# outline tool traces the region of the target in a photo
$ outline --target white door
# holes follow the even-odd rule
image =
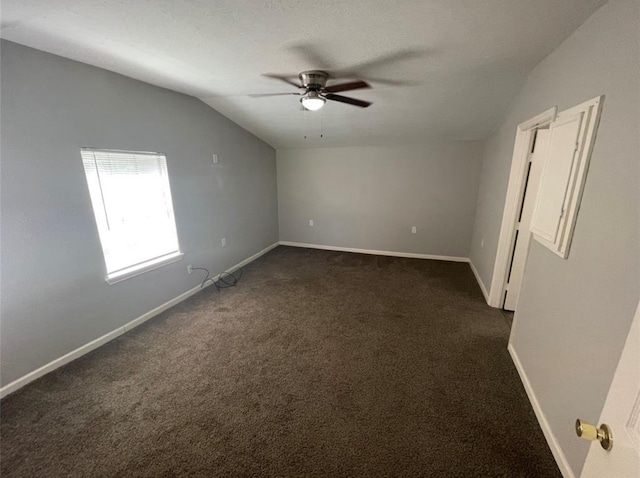
[[[558,242],[558,237],[561,231],[561,222],[565,212],[569,186],[572,172],[575,167],[575,159],[579,149],[581,128],[583,123],[584,111],[577,114],[567,114],[563,112],[558,115],[558,119],[550,124],[550,144],[548,152],[548,159],[545,163],[539,194],[534,210],[531,228],[535,234],[553,245]]]
[[[527,166],[527,178],[525,182],[523,200],[520,207],[520,211],[515,233],[514,246],[511,264],[507,277],[506,292],[504,306],[506,310],[515,311],[523,277],[531,238],[530,225],[536,202],[536,197],[544,164],[548,151],[550,134],[548,129],[538,129],[536,135],[533,150],[529,155],[529,162]]]
[[[605,451],[597,441],[592,443],[580,478],[640,478],[640,303],[637,311],[600,418],[599,424],[603,423],[608,425],[611,429],[613,438],[613,448],[609,451]],[[578,417],[586,419],[589,417]]]

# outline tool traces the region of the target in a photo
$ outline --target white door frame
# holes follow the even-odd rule
[[[516,135],[511,168],[497,250],[489,296],[489,305],[498,308],[502,308],[502,301],[506,285],[506,281],[520,205],[524,191],[524,186],[526,179],[527,164],[536,128],[550,124],[556,117],[558,107],[554,106],[540,114],[518,125]]]

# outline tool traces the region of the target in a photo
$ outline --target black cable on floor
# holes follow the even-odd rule
[[[228,288],[236,286],[241,278],[243,273],[243,269],[239,269],[235,271],[229,272],[224,272],[219,275],[217,281],[211,278],[210,277],[210,273],[208,269],[199,267],[193,267],[192,270],[202,270],[206,272],[206,276],[201,285],[201,289],[205,286],[208,281],[211,281],[216,288],[217,292],[221,289]],[[235,272],[239,271],[239,275],[236,277]]]
[[[217,281],[213,281],[215,286],[218,291],[221,289],[228,288],[236,286],[241,278],[243,273],[243,269],[239,269],[239,273],[238,277],[234,276],[237,271],[230,272],[224,272],[220,274]]]

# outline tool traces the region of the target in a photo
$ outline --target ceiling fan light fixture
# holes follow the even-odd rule
[[[304,110],[315,111],[319,110],[325,105],[326,101],[334,101],[362,108],[366,108],[372,104],[371,102],[357,99],[335,93],[371,87],[367,82],[360,80],[352,81],[345,83],[335,84],[327,86],[326,83],[329,78],[329,73],[319,70],[302,71],[298,76],[299,80],[299,84],[290,80],[289,76],[283,75],[265,74],[264,76],[280,80],[288,84],[304,91],[300,93],[284,93],[262,94],[248,95],[253,97],[295,95],[300,97],[300,101]]]
[[[326,100],[322,97],[316,92],[310,91],[300,99],[302,106],[306,109],[311,111],[315,111],[321,109],[324,105]]]

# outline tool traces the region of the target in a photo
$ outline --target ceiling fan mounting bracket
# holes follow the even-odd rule
[[[310,70],[299,73],[299,78],[302,85],[305,89],[312,91],[320,91],[326,86],[326,82],[329,76],[328,73],[320,70]]]

